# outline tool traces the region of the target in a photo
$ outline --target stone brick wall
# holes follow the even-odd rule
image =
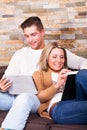
[[[87,0],[0,0],[0,65],[6,65],[8,64],[11,57],[17,49],[22,48],[20,47],[26,46],[26,42],[24,40],[22,30],[20,29],[20,25],[24,20],[30,16],[39,16],[41,19],[44,25],[46,31],[45,38],[45,42],[47,43],[53,41],[59,41],[61,45],[62,44],[67,48],[76,53],[85,57],[87,57],[87,11]]]

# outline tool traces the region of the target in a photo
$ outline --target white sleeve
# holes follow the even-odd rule
[[[12,57],[6,70],[4,75],[18,75],[20,70],[19,67],[19,62],[20,60],[19,59],[18,52],[15,52],[15,53]]]
[[[72,69],[79,69],[77,70],[82,69],[87,69],[87,59],[80,56],[78,56],[66,49],[67,57],[67,59],[68,67]]]

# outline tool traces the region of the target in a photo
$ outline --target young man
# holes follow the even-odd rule
[[[37,68],[37,66],[38,60],[43,49],[45,44],[44,43],[44,28],[41,21],[38,17],[30,17],[30,18],[24,21],[21,25],[21,27],[23,30],[25,38],[28,44],[28,46],[21,49],[16,52],[13,56],[6,71],[5,70],[5,75],[32,75],[33,73]],[[22,130],[24,127],[27,119],[30,113],[35,113],[37,110],[40,104],[38,99],[36,95],[28,94],[20,94],[19,96],[11,95],[7,92],[8,89],[11,85],[11,81],[10,83],[7,79],[3,79],[3,77],[0,81],[0,87],[2,91],[4,91],[4,93],[2,92],[0,92],[0,110],[10,110],[7,115],[1,126],[2,128],[6,128],[18,130]]]
[[[38,69],[37,64],[42,51],[45,45],[44,40],[44,34],[45,36],[43,24],[39,18],[35,16],[36,17],[30,17],[24,21],[21,25],[25,38],[27,42],[28,46],[21,49],[16,52],[13,56],[4,75],[32,75],[34,71]],[[16,95],[10,95],[7,90],[8,90],[12,83],[6,79],[2,78],[0,81],[0,89],[4,92],[0,92],[0,110],[9,110],[9,111],[6,117],[1,126],[2,128],[6,128],[18,130],[23,130],[24,127],[31,111],[31,113],[36,113],[37,110],[40,104],[40,103],[36,95],[23,93],[24,94]],[[76,69],[80,69],[87,68],[87,59],[77,56],[73,54],[67,50],[68,62],[68,64],[69,68]],[[72,63],[71,61],[72,58]]]

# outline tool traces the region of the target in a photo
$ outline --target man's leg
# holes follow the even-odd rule
[[[87,70],[81,70],[77,73],[76,78],[76,99],[79,100],[87,100]]]
[[[0,110],[4,110],[5,111],[10,109],[12,105],[15,98],[15,96],[13,96],[6,92],[0,92]]]
[[[36,95],[31,94],[27,93],[22,93],[24,94],[20,94],[15,100],[12,107],[8,113],[5,119],[2,124],[2,128],[5,128],[19,130],[23,130],[23,128],[24,128],[28,117],[30,113],[30,112],[35,113],[36,113],[37,110],[40,104],[39,100]]]

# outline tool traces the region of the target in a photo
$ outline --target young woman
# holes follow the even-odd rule
[[[37,95],[41,103],[39,108],[38,111],[41,117],[48,117],[48,118],[52,117],[52,118],[56,123],[63,124],[86,124],[87,122],[87,100],[81,101],[74,99],[76,100],[73,100],[61,101],[61,99],[65,83],[66,83],[67,76],[67,72],[71,71],[67,69],[67,60],[66,53],[65,49],[58,45],[58,43],[54,42],[55,43],[51,43],[47,44],[42,52],[42,54],[40,58],[39,67],[40,65],[40,70],[34,72],[33,77],[35,82],[38,89],[38,95]],[[87,95],[86,96],[87,98]]]

